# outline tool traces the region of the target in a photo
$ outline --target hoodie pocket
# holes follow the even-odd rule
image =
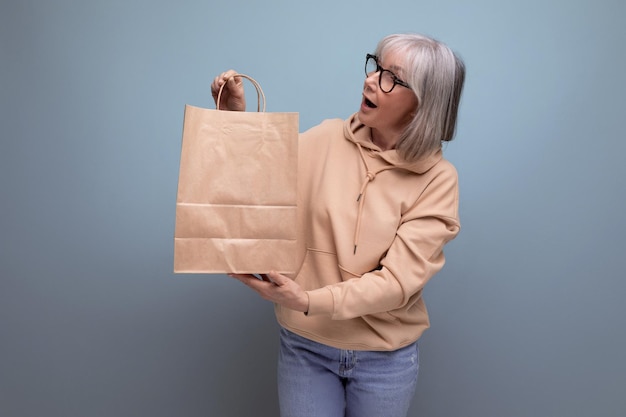
[[[348,279],[355,278],[356,276],[342,269],[338,264],[338,259],[335,253],[314,249],[308,249],[301,267],[294,280],[306,291],[317,289],[324,287],[324,286],[338,283]]]

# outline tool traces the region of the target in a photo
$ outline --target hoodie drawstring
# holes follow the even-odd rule
[[[365,181],[362,186],[359,194],[357,198],[358,206],[358,211],[354,239],[354,255],[356,252],[360,230],[362,214],[365,198],[365,194],[368,184],[375,178],[375,174],[367,170],[367,176]]]
[[[357,142],[356,144],[358,149],[366,171],[366,177],[362,185],[358,196],[356,201],[358,202],[358,210],[355,230],[354,239],[354,254],[356,254],[360,232],[361,222],[363,209],[365,201],[365,196],[368,184],[374,180],[377,173],[371,171],[368,165],[361,145]],[[393,165],[382,169],[377,172],[379,173],[388,169],[392,169]]]

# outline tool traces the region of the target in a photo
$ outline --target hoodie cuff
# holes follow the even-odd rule
[[[310,291],[306,291],[309,297],[309,308],[307,313],[304,313],[308,316],[317,315],[327,315],[332,316],[334,309],[334,302],[333,295],[330,289],[324,288],[319,289]]]

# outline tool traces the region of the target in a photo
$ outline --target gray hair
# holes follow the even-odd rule
[[[465,66],[461,58],[454,53],[448,46],[434,39],[418,34],[396,34],[387,36],[380,41],[376,49],[376,55],[382,57],[387,51],[399,52],[404,58],[403,73],[397,75],[410,85],[418,100],[418,107],[413,118],[397,142],[396,149],[402,158],[412,162],[428,156],[440,149],[443,141],[451,141],[455,133],[458,109],[465,77]]]

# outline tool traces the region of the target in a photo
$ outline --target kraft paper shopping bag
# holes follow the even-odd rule
[[[283,273],[295,273],[297,189],[298,113],[274,113],[265,111],[265,95],[257,82],[247,75],[237,74],[252,82],[257,91],[258,112],[219,111],[219,99],[215,110],[185,105],[176,212],[174,248],[174,273],[265,273],[273,270]]]

